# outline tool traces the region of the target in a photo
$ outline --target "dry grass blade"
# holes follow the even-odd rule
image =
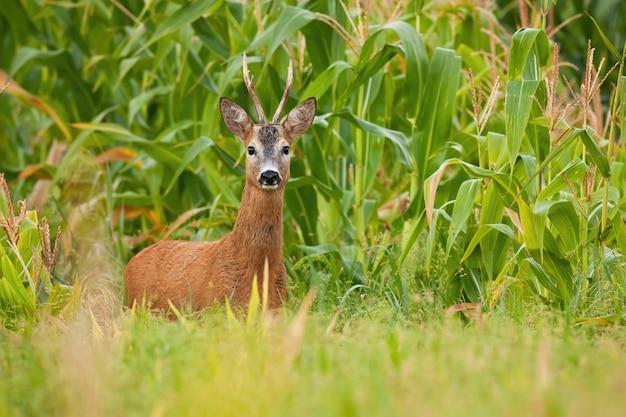
[[[300,351],[304,334],[304,330],[308,314],[311,308],[316,296],[315,290],[310,290],[302,302],[296,315],[291,323],[284,340],[283,351],[282,351],[285,362],[289,367],[296,358]]]
[[[136,152],[126,147],[115,147],[105,151],[101,153],[95,157],[95,162],[99,164],[104,164],[109,162],[118,161],[129,161],[136,157]]]
[[[42,163],[38,163],[36,164],[32,164],[27,166],[19,173],[18,178],[21,179],[27,179],[33,177],[38,179],[51,180],[51,174],[45,171],[46,164]]]
[[[340,315],[343,311],[343,308],[339,307],[338,307],[335,312],[335,313],[331,319],[331,320],[326,328],[325,333],[327,335],[331,335],[334,330]]]
[[[523,229],[518,213],[511,209],[505,206],[504,210],[506,214],[519,232],[522,236],[524,232]]]
[[[444,164],[426,181],[425,187],[427,192],[425,194],[425,208],[429,227],[432,227],[434,208],[435,201],[435,197],[437,189],[445,171],[446,167]]]
[[[39,109],[48,114],[62,133],[66,141],[70,141],[72,137],[66,124],[55,110],[47,103],[38,97],[25,90],[21,86],[16,83],[11,81],[8,75],[4,71],[0,70],[0,85],[3,85],[2,91],[6,90],[8,94],[23,100],[34,107]]]
[[[270,274],[268,258],[266,256],[264,262],[261,299],[262,316],[265,317],[268,309],[269,291],[269,282]]]

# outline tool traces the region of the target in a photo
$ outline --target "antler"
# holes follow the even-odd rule
[[[284,109],[289,93],[293,80],[293,64],[290,58],[289,62],[287,78],[284,92],[282,97],[272,119],[272,123],[277,123]]]
[[[259,119],[259,123],[265,123],[266,119],[263,109],[257,96],[255,88],[250,76],[247,63],[247,57],[245,53],[243,55],[243,77],[248,91],[253,101],[255,108],[257,114]]]

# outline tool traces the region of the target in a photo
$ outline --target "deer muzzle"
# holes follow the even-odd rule
[[[259,181],[263,189],[276,189],[281,181],[280,175],[277,171],[271,170],[264,170],[259,177]]]

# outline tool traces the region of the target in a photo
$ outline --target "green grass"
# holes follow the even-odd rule
[[[622,416],[626,405],[626,332],[611,327],[602,331],[565,325],[558,318],[541,315],[522,323],[496,316],[464,326],[457,318],[435,318],[422,322],[399,322],[387,318],[342,320],[334,331],[327,332],[329,318],[315,313],[304,323],[289,317],[274,318],[271,323],[248,325],[226,321],[223,312],[213,312],[191,320],[172,322],[143,313],[125,314],[95,330],[87,315],[65,323],[53,322],[41,324],[29,337],[18,337],[4,333],[0,335],[0,415],[20,416],[39,415],[72,416],[98,415],[189,416],[265,416],[386,416],[391,415],[484,416]]]

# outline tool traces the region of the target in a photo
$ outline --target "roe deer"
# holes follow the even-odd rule
[[[268,293],[268,308],[276,308],[283,304],[286,294],[286,275],[283,259],[283,221],[282,216],[285,185],[289,177],[290,157],[290,145],[309,128],[315,116],[316,98],[309,98],[290,111],[283,122],[278,122],[287,100],[292,81],[292,65],[290,61],[285,90],[271,122],[267,123],[248,70],[245,54],[243,60],[243,73],[245,84],[252,99],[259,119],[258,123],[254,124],[243,108],[226,98],[220,98],[220,109],[223,121],[230,131],[240,138],[247,149],[247,157],[245,165],[246,179],[241,204],[233,231],[216,242],[161,241],[143,250],[128,262],[125,272],[125,278],[129,304],[142,301],[144,297],[154,308],[166,310],[170,301],[176,308],[190,303],[192,310],[198,310],[227,299],[234,304],[244,305],[248,302],[254,275],[258,276],[259,286],[263,279],[263,272],[266,258],[269,266]]]

